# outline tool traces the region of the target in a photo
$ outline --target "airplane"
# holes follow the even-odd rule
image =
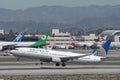
[[[13,49],[17,47],[39,47],[43,45],[46,45],[46,40],[49,34],[50,33],[45,33],[45,37],[44,35],[45,39],[41,39],[41,38],[36,42],[21,42],[22,38],[24,34],[23,32],[19,34],[17,38],[16,38],[11,42],[0,42],[0,50],[3,51],[9,49]]]
[[[12,41],[15,42],[21,42],[24,35],[24,32],[20,32],[20,34]]]
[[[101,33],[98,37],[99,42],[102,44],[103,44],[107,41],[106,40],[102,34]],[[120,42],[111,42],[111,43],[110,47],[113,48],[120,48]]]
[[[16,45],[19,41],[20,43],[24,35],[24,32],[20,32],[18,36],[12,41],[11,42],[5,41],[0,41],[0,50],[6,49],[11,46]]]
[[[106,58],[108,53],[109,47],[111,43],[111,39],[110,39],[107,41],[102,45],[100,47],[93,50],[92,54],[84,54],[80,53],[68,52],[53,50],[44,49],[40,48],[32,48],[24,47],[16,48],[10,51],[10,52],[13,56],[18,57],[18,59],[21,57],[29,58],[40,59],[40,61],[45,62],[53,62],[57,65],[55,66],[61,66],[59,65],[66,66],[66,62],[70,62],[68,61],[74,62],[74,61],[79,63],[79,62],[83,61],[81,62],[101,62],[102,60],[102,58]]]
[[[98,37],[98,41],[102,44],[104,44],[106,40],[104,38],[102,34],[99,34]]]
[[[37,41],[35,42],[21,42],[16,45],[16,47],[39,47],[45,45],[46,45],[46,41],[49,35],[49,32],[46,32],[44,36]]]
[[[70,40],[71,44],[75,47],[84,47],[94,49],[96,46],[97,48],[97,44],[99,43],[93,42],[81,42],[83,41],[79,42],[72,36],[71,36]]]

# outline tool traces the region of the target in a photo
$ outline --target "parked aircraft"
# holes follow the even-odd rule
[[[103,58],[106,58],[108,53],[109,47],[111,43],[111,39],[110,39],[107,41],[102,45],[101,45],[99,49],[97,48],[93,50],[92,54],[83,54],[71,52],[67,52],[52,50],[37,48],[29,48],[25,47],[15,48],[15,49],[10,51],[11,54],[19,58],[21,57],[30,58],[40,59],[40,61],[45,62],[52,62],[56,63],[56,66],[60,66],[61,63],[62,66],[66,66],[66,65],[65,63],[70,61],[75,62],[73,61],[78,62],[82,62],[80,61],[87,62],[101,62],[102,57]]]
[[[16,47],[38,47],[44,45],[46,45],[46,41],[49,35],[48,31],[47,33],[46,31],[45,35],[36,42],[21,42],[16,45]]]
[[[97,43],[93,41],[91,42],[86,42],[88,41],[84,42],[81,42],[83,41],[79,42],[76,40],[75,39],[72,35],[70,39],[71,44],[75,47],[79,47],[92,48],[92,49],[96,47],[97,45]]]
[[[103,35],[99,34],[101,35],[98,35],[98,41],[101,43],[99,44],[104,44],[106,40],[104,39]]]
[[[15,42],[21,42],[24,35],[24,32],[20,32],[20,34],[12,41]]]
[[[0,41],[0,50],[2,50],[10,46],[13,46],[16,45],[19,41],[20,43],[24,35],[24,32],[21,32],[12,42],[4,41]]]
[[[111,43],[110,47],[113,48],[120,48],[120,42],[111,42]],[[100,34],[98,37],[99,42],[102,44],[104,44],[106,41],[106,39],[104,39],[104,36]]]
[[[23,38],[23,33],[20,33],[17,38],[14,39],[13,42],[0,42],[0,50],[4,50],[9,49],[9,50],[17,47],[38,47],[46,44],[46,40],[49,34],[47,33],[45,33],[45,37],[47,37],[45,39],[41,39],[41,38],[36,42],[21,42],[22,36]]]

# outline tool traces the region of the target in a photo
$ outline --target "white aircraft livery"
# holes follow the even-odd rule
[[[75,47],[83,47],[95,49],[93,48],[98,47],[96,46],[100,44],[100,43],[93,41],[80,41],[80,42],[76,40],[77,39],[73,37],[75,36],[71,36],[70,40],[71,44]]]
[[[0,41],[0,50],[4,50],[4,49],[9,47],[12,46],[16,45],[17,43],[21,42],[22,39],[24,35],[24,32],[20,32],[22,33],[18,33],[20,34],[12,41],[7,42],[9,41]]]
[[[47,31],[44,36],[47,38],[45,40],[41,38],[39,39],[37,40],[39,41],[34,42],[28,41],[30,42],[21,42],[22,38],[23,38],[24,34],[22,31],[12,42],[8,41],[10,42],[6,41],[7,42],[3,41],[0,41],[0,51],[9,50],[13,49],[17,47],[37,47],[41,46],[46,45],[46,41],[49,35],[49,34]]]
[[[107,41],[101,46],[100,47],[99,49],[97,48],[93,50],[92,54],[84,54],[69,52],[58,51],[54,50],[50,50],[38,48],[29,48],[25,47],[15,48],[15,49],[10,51],[10,53],[19,58],[22,57],[31,58],[40,59],[40,61],[45,62],[52,62],[56,63],[56,66],[59,66],[61,64],[62,66],[66,66],[66,65],[65,63],[70,61],[75,62],[73,61],[78,62],[82,62],[80,61],[89,62],[100,62],[102,58],[106,58],[106,57],[108,53],[109,47],[111,43],[111,39],[110,39]]]
[[[110,47],[113,48],[120,48],[120,42],[111,42],[111,43]],[[98,37],[98,39],[102,45],[103,44],[106,42],[106,39],[104,39],[103,35],[100,34]]]

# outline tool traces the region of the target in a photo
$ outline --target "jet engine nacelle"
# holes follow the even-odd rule
[[[52,62],[58,63],[61,62],[61,59],[57,57],[53,57],[52,60]]]

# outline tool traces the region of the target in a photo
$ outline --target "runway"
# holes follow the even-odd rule
[[[55,64],[50,64],[50,66],[47,62],[47,64],[39,65],[39,60],[37,61],[38,60],[33,60],[33,62],[30,58],[30,60],[21,59],[21,62],[16,62],[16,58],[12,56],[0,56],[0,75],[50,75],[65,74],[103,74],[107,73],[110,74],[119,73],[120,75],[120,66],[118,62],[120,61],[119,58],[120,56],[119,50],[111,50],[109,56],[110,57],[114,57],[115,60],[113,60],[112,58],[111,63],[107,62],[108,63],[104,63],[104,66],[101,62],[102,65],[96,64],[95,66],[94,64],[90,65],[86,65],[72,64],[68,65],[65,67],[59,66],[61,67],[56,67]],[[84,52],[86,51],[80,50],[74,50],[77,52]],[[113,61],[117,61],[116,63],[112,62]],[[88,51],[89,52],[92,50]],[[115,65],[112,64],[114,63]],[[116,59],[117,57],[117,60]],[[8,62],[9,61],[11,62]]]
[[[5,65],[7,66],[3,65],[5,66],[0,66],[0,75],[53,75],[57,74],[55,75],[60,74],[97,74],[108,73],[112,73],[112,74],[116,73],[120,73],[120,66],[118,65],[73,65],[75,66],[70,65],[65,67],[57,67],[52,65],[46,66],[42,65],[41,67],[41,65],[37,66],[33,65]]]

